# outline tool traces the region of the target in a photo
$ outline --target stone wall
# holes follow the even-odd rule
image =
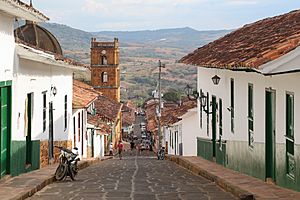
[[[40,142],[40,168],[41,168],[45,167],[49,165],[48,147],[48,140],[45,140]],[[68,140],[70,141],[54,141],[54,146],[60,146],[65,147],[71,149],[72,147],[72,141]],[[59,161],[59,156],[60,152],[58,148],[54,148],[54,159],[55,160],[51,161],[51,164],[60,162]]]
[[[92,147],[91,146],[87,146],[87,158],[92,158]]]

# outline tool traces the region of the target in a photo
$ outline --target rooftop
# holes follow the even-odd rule
[[[98,115],[102,118],[104,118],[108,119],[112,121],[116,121],[119,113],[121,110],[122,104],[103,95],[100,95],[95,102],[95,106],[97,114]]]
[[[292,51],[300,45],[300,9],[286,14],[258,21],[254,23],[246,25],[243,27],[225,36],[198,49],[182,58],[179,62],[191,65],[214,68],[235,69],[244,69],[261,70],[261,66],[282,56]]]
[[[73,80],[73,100],[72,105],[73,109],[83,108],[87,108],[93,101],[95,101],[100,94],[90,86],[82,82],[75,80]]]

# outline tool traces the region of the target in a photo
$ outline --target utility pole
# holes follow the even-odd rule
[[[157,118],[158,116],[158,133],[159,141],[158,150],[160,150],[161,146],[161,125],[160,121],[161,117],[161,68],[165,68],[165,64],[162,64],[160,60],[159,61],[159,78],[158,82],[159,86],[158,91],[159,95],[158,93],[159,97],[159,104]]]

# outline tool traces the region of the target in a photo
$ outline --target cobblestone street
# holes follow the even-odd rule
[[[234,199],[230,194],[225,192],[213,183],[201,177],[195,176],[184,169],[169,161],[159,161],[153,156],[147,156],[145,151],[142,156],[128,155],[121,160],[115,158],[87,168],[79,172],[76,181],[72,182],[69,178],[61,182],[57,182],[46,187],[42,190],[34,195],[31,199],[51,199],[55,200],[64,199],[138,199],[148,200],[149,199],[169,199],[173,200],[178,199]]]

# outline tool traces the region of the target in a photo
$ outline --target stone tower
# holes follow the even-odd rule
[[[91,43],[91,83],[94,88],[102,93],[109,98],[120,102],[120,79],[119,58],[119,43],[117,38],[114,39],[114,42],[100,42],[96,41],[96,38],[92,38]]]

